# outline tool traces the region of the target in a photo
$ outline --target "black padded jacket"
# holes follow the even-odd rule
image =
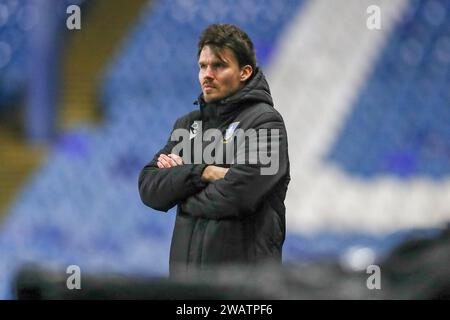
[[[281,262],[283,245],[285,237],[285,209],[284,202],[288,186],[290,180],[287,135],[283,119],[274,108],[268,84],[261,70],[257,69],[252,79],[240,90],[231,96],[215,103],[205,103],[200,95],[197,103],[200,108],[178,119],[173,130],[181,128],[195,133],[193,127],[201,121],[202,133],[211,128],[219,129],[225,137],[217,143],[226,143],[235,128],[246,130],[278,129],[278,146],[269,148],[273,159],[278,158],[277,170],[268,174],[263,174],[261,169],[265,166],[261,161],[241,163],[234,158],[234,163],[214,164],[230,168],[224,178],[210,183],[201,180],[202,173],[206,165],[203,160],[194,162],[194,151],[191,156],[191,163],[169,168],[157,168],[157,158],[161,153],[169,154],[179,141],[173,141],[169,138],[167,143],[142,170],[139,177],[139,191],[143,203],[152,208],[161,211],[167,211],[177,204],[177,214],[172,238],[170,256],[170,276],[181,276],[189,274],[189,270],[196,270],[224,264],[255,264],[263,262]],[[202,152],[211,141],[203,141],[201,133],[191,139],[201,139]],[[270,140],[257,135],[259,147]],[[244,148],[246,153],[251,152],[249,148]],[[235,156],[240,153],[235,151]]]

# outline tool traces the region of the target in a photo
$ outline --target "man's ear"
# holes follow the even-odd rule
[[[245,66],[241,68],[240,77],[240,81],[243,82],[247,81],[251,76],[253,72],[253,68],[249,65],[245,65]]]

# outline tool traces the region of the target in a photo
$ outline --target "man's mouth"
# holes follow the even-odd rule
[[[213,85],[209,84],[204,84],[203,87],[205,90],[208,89],[212,89],[215,87]]]

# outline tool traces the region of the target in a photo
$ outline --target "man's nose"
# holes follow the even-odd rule
[[[205,78],[209,78],[209,79],[213,78],[213,71],[211,67],[209,66],[207,66],[205,70],[204,75]]]

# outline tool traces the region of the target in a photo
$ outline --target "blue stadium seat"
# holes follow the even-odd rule
[[[301,0],[278,1],[266,0],[255,3],[234,1],[199,1],[187,9],[183,1],[158,1],[147,7],[104,76],[101,97],[107,118],[103,127],[96,129],[81,127],[65,133],[56,143],[47,161],[35,174],[22,192],[18,195],[0,235],[0,249],[13,248],[0,263],[0,277],[9,280],[13,272],[7,272],[29,261],[64,266],[76,264],[86,271],[107,271],[151,275],[167,273],[170,237],[174,221],[174,209],[167,214],[154,211],[144,206],[139,199],[137,184],[139,171],[165,143],[176,118],[196,107],[192,104],[199,94],[196,60],[196,45],[200,31],[212,21],[225,21],[241,25],[254,39],[259,61],[262,67],[270,63],[271,52],[284,26],[300,8]],[[0,287],[0,298],[9,294],[6,287]]]
[[[448,153],[450,149],[449,120],[449,103],[448,94],[450,86],[450,2],[442,1],[412,1],[404,18],[393,34],[373,71],[372,76],[361,91],[346,127],[342,130],[341,135],[327,157],[348,172],[368,178],[378,174],[392,172],[402,178],[407,179],[413,175],[420,175],[441,179],[450,173],[450,164]],[[376,156],[367,156],[367,151]]]
[[[184,1],[156,1],[146,9],[110,65],[102,80],[101,99],[107,119],[101,128],[81,127],[64,133],[54,147],[49,159],[35,174],[14,202],[11,212],[0,233],[0,298],[11,296],[9,282],[18,267],[27,262],[47,263],[52,266],[79,265],[83,271],[96,272],[110,271],[129,274],[162,275],[167,273],[169,244],[174,221],[174,209],[165,214],[149,209],[140,202],[137,185],[139,171],[165,143],[176,118],[196,107],[191,104],[200,92],[197,82],[196,45],[199,34],[204,27],[214,21],[236,23],[243,27],[254,40],[259,61],[263,68],[271,62],[272,52],[284,27],[301,8],[302,0],[226,1],[197,1],[193,7],[186,7]],[[378,172],[394,172],[403,179],[418,173],[438,179],[449,173],[450,128],[449,124],[450,78],[450,3],[444,0],[436,1],[414,0],[387,44],[366,85],[360,92],[349,121],[328,157],[344,169],[369,180]],[[435,231],[407,230],[379,236],[360,234],[321,233],[312,236],[288,234],[284,250],[285,261],[301,258],[305,260],[335,259],[356,246],[368,248],[381,255],[411,235],[431,236]],[[2,25],[2,9],[0,9],[0,37],[5,31]],[[7,49],[2,53],[0,44],[0,62]]]

